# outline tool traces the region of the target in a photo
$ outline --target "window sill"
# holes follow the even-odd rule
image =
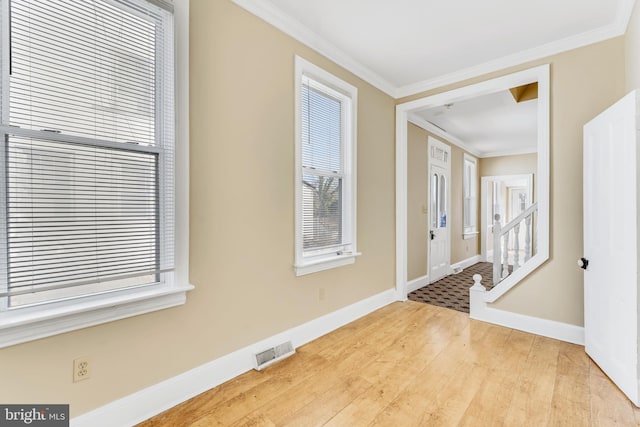
[[[18,309],[0,313],[0,348],[1,348],[83,328],[184,304],[186,300],[186,292],[194,288],[193,284],[160,288],[138,292],[132,294],[103,297],[93,301],[84,301],[69,305],[52,307],[40,306],[40,310]]]
[[[361,253],[353,253],[346,255],[334,256],[303,262],[294,266],[296,276],[300,276],[334,268],[355,263],[355,258],[361,255]]]
[[[477,231],[473,231],[475,232],[465,232],[463,235],[463,240],[467,240],[471,239],[476,238],[476,236],[480,233]]]

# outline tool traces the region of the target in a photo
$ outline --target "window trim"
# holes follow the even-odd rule
[[[296,276],[305,275],[354,263],[356,257],[361,254],[357,252],[356,235],[356,178],[357,102],[357,88],[306,60],[296,55],[294,60],[295,64],[294,92],[295,96],[295,250],[294,271]],[[323,254],[312,256],[305,256],[303,249],[302,220],[302,93],[303,75],[349,99],[348,107],[343,113],[345,124],[344,136],[345,142],[342,147],[343,165],[343,184],[345,192],[342,215],[343,225],[343,240],[351,240],[351,251],[347,253]]]
[[[175,174],[174,178],[175,194],[175,236],[174,247],[175,255],[174,270],[163,284],[154,286],[131,289],[110,293],[93,295],[81,298],[13,309],[0,313],[0,349],[9,346],[146,313],[184,304],[186,300],[186,292],[194,288],[188,281],[188,236],[189,224],[188,216],[189,172],[188,85],[188,3],[178,2],[173,4],[174,64],[175,145],[174,158]],[[5,12],[8,4],[5,0],[0,0],[0,5]],[[146,0],[149,4],[158,6],[160,0]],[[7,81],[3,80],[3,87],[8,87]]]
[[[463,189],[462,193],[463,213],[463,239],[466,240],[474,238],[479,234],[477,221],[478,209],[478,162],[476,158],[466,153],[463,153]],[[468,227],[465,223],[465,214],[467,194],[466,169],[467,161],[473,165],[473,174],[471,178],[471,192],[476,193],[469,196],[470,200],[476,200],[471,209],[470,218],[475,218],[474,225]]]

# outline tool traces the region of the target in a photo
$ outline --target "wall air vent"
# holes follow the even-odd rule
[[[269,348],[256,354],[255,355],[255,362],[256,364],[255,369],[259,371],[273,364],[294,354],[295,352],[291,341],[287,341],[274,347]]]

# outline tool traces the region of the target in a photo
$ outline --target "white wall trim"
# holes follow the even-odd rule
[[[467,144],[458,138],[452,135],[440,128],[418,116],[414,113],[408,113],[408,121],[438,137],[443,138],[448,143],[452,144],[477,157],[482,157],[483,153],[477,150],[468,144]]]
[[[537,116],[538,123],[537,128],[537,173],[536,198],[539,208],[537,227],[537,255],[528,262],[533,271],[549,258],[549,155],[550,75],[550,68],[548,64],[507,75],[400,104],[396,106],[396,290],[399,301],[407,298],[407,247],[408,243],[407,228],[407,127],[410,114],[420,109],[440,106],[450,102],[454,102],[537,81],[539,89]]]
[[[284,13],[272,3],[261,0],[232,0],[234,3],[300,42],[336,63],[385,93],[393,97],[397,88],[378,74],[354,59],[339,48],[314,32],[289,15]]]
[[[407,282],[407,294],[430,284],[429,275],[425,275]],[[473,265],[481,261],[481,255],[476,255],[451,265],[450,267],[452,271],[458,268],[463,270],[468,267]]]
[[[406,301],[407,297],[408,265],[407,267],[408,245],[407,233],[408,231],[407,203],[408,197],[407,193],[408,159],[408,143],[407,141],[408,113],[396,105],[396,199],[396,263],[396,298],[400,301]]]
[[[407,283],[407,294],[408,294],[429,284],[429,278],[428,274],[423,276],[412,280]]]
[[[486,290],[481,286],[477,288],[475,284],[470,290],[470,318],[518,330],[543,336],[579,345],[584,345],[584,328],[579,326],[569,324],[525,315],[507,311],[491,308],[485,300],[485,296]]]
[[[487,152],[483,152],[481,157],[484,158],[498,157],[509,156],[531,154],[537,153],[536,149],[526,148],[515,148],[517,149],[504,150]]]
[[[465,269],[479,262],[481,262],[481,255],[477,255],[473,256],[461,261],[451,265],[452,270],[453,269],[460,268],[464,270]]]
[[[536,149],[524,148],[520,148],[496,151],[480,151],[456,137],[413,113],[408,113],[408,121],[425,130],[443,139],[447,142],[473,155],[478,158],[488,158],[537,153]]]
[[[181,305],[186,302],[186,292],[193,289],[192,284],[183,286],[167,287],[132,294],[115,296],[111,298],[90,302],[77,303],[72,307],[50,308],[23,314],[18,312],[7,322],[0,325],[0,348],[30,341],[109,322]]]
[[[240,349],[198,367],[115,401],[72,419],[71,427],[95,427],[132,426],[198,395],[254,368],[254,353],[291,339],[294,349],[395,301],[395,291],[390,289],[303,324]]]

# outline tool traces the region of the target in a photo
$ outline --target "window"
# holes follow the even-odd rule
[[[301,58],[296,57],[296,244],[295,269],[297,276],[352,263],[356,255],[355,194],[355,162],[357,89]]]
[[[4,147],[0,156],[0,251],[0,328],[18,318],[25,324],[40,327],[46,317],[55,317],[146,300],[146,307],[125,306],[118,315],[95,314],[106,321],[184,302],[184,297],[165,297],[180,292],[174,281],[175,219],[173,14],[171,4],[156,0],[99,0],[68,2],[48,2],[28,0],[0,0],[2,41],[0,59],[2,73],[0,130]],[[68,330],[83,326],[77,317],[74,325],[49,320],[40,337],[56,333],[55,329]],[[86,324],[96,324],[95,319],[86,319]],[[28,335],[26,328],[17,334]],[[26,341],[18,336],[14,342]],[[11,344],[0,339],[0,345]]]
[[[470,156],[465,153],[463,159],[463,234],[465,239],[473,238],[478,233],[477,230],[477,163],[476,159]]]

